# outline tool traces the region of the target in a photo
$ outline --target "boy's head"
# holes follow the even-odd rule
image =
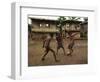
[[[61,37],[61,35],[59,32],[57,33],[56,34],[57,37]]]

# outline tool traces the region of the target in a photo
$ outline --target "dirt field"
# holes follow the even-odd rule
[[[64,41],[64,47],[66,51],[66,55],[65,56],[62,49],[59,50],[57,57],[58,60],[60,60],[59,62],[55,62],[53,55],[50,51],[47,56],[46,56],[44,61],[41,61],[41,59],[44,54],[44,50],[46,50],[42,47],[43,43],[41,39],[41,41],[39,40],[34,41],[30,40],[29,39],[28,52],[28,65],[31,66],[40,66],[55,65],[63,65],[78,64],[86,64],[88,63],[88,59],[87,48],[88,47],[87,44],[87,40],[77,40],[75,41],[75,45],[73,49],[74,49],[74,51],[72,55],[73,56],[67,56],[68,49],[67,46],[69,42],[68,38],[67,40],[66,38]],[[55,50],[55,54],[56,52],[56,45],[57,47],[56,42],[56,40],[52,40],[51,45],[52,49]]]

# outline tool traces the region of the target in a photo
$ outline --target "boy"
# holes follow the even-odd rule
[[[70,41],[68,46],[69,52],[67,55],[70,56],[72,56],[73,50],[73,46],[75,45],[75,41],[74,37],[77,33],[72,35],[72,33],[70,32],[68,32],[69,38]]]
[[[63,46],[63,41],[60,33],[57,33],[56,39],[57,41],[57,54],[58,56],[58,51],[61,47],[63,50],[65,56],[65,50]]]
[[[50,46],[50,43],[52,39],[53,35],[52,34],[46,38],[43,42],[43,48],[45,48],[45,53],[42,58],[42,61],[46,60],[45,59],[45,57],[48,53],[50,50],[53,54],[54,58],[57,63],[58,61],[56,57],[55,52]]]

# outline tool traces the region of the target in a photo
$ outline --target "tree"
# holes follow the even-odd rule
[[[63,30],[62,29],[63,27],[66,23],[66,18],[63,16],[59,16],[58,21],[57,27],[58,27],[61,34],[62,36],[62,32]]]
[[[71,27],[72,23],[71,21],[79,21],[80,19],[80,17],[75,17],[69,16],[66,18],[70,21],[69,24],[69,29]],[[78,25],[76,23],[75,28],[76,30]]]

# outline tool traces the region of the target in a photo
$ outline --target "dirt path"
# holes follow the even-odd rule
[[[77,64],[87,64],[88,59],[87,56],[88,58],[87,49],[87,40],[76,40],[75,42],[74,51],[72,55],[73,56],[67,56],[67,52],[68,52],[67,46],[69,42],[68,40],[64,40],[64,47],[66,51],[66,55],[65,56],[62,50],[63,49],[60,49],[58,55],[57,54],[57,59],[61,60],[59,62],[55,62],[54,59],[53,55],[50,51],[43,62],[42,60],[41,62],[41,58],[44,54],[44,48],[42,48],[42,41],[29,41],[28,57],[28,65],[31,66],[41,66],[45,65],[43,66],[48,65],[62,65]],[[56,53],[56,47],[56,45],[57,47],[56,42],[54,39],[51,43],[52,49],[54,49]]]

